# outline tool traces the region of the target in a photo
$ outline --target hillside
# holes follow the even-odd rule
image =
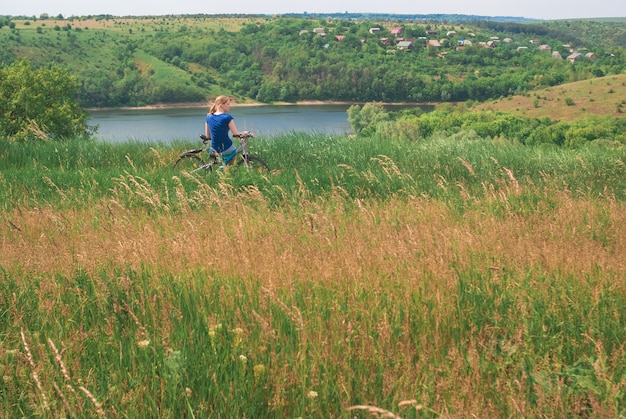
[[[218,94],[229,94],[239,99],[266,103],[307,101],[382,102],[479,102],[531,92],[567,83],[623,73],[626,69],[626,54],[623,49],[624,29],[616,22],[541,22],[476,20],[461,23],[445,16],[409,20],[382,16],[369,19],[269,16],[197,16],[126,17],[101,16],[16,19],[0,22],[0,65],[7,65],[24,57],[40,67],[56,63],[68,67],[81,83],[78,99],[84,107],[140,106],[161,103],[197,102]],[[555,59],[549,52],[559,53],[564,59],[571,52],[594,52],[597,58],[574,63]]]
[[[547,116],[554,120],[566,121],[583,118],[590,115],[607,115],[622,116],[626,115],[626,74],[620,74],[565,84],[558,86],[542,89],[523,95],[517,95],[477,105],[474,109],[481,110],[494,110],[508,112],[522,116],[537,118]]]

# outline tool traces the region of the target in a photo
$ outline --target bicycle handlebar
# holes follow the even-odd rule
[[[238,134],[233,136],[241,139],[252,138],[253,138],[254,134],[248,131],[244,131]],[[210,138],[207,137],[203,134],[201,134],[200,137],[203,141],[203,144],[206,144],[210,142]]]
[[[238,135],[234,135],[234,137],[243,138],[253,138],[254,136],[254,134],[248,131],[242,131],[244,132],[240,132]]]

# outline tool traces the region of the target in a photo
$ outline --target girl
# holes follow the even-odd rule
[[[211,148],[222,156],[223,162],[221,169],[230,163],[236,155],[236,149],[231,138],[229,136],[229,130],[235,137],[240,134],[235,125],[234,119],[229,113],[231,102],[230,97],[222,95],[217,97],[212,105],[206,118],[205,129],[205,134],[211,141]]]

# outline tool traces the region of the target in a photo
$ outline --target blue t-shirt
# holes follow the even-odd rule
[[[220,114],[207,114],[206,121],[209,127],[211,140],[211,147],[218,152],[222,152],[232,147],[233,143],[229,135],[229,122],[234,119],[230,114],[224,113]]]

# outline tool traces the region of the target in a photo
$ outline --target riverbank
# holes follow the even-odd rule
[[[116,110],[145,110],[168,109],[203,108],[208,108],[210,103],[206,102],[165,103],[160,103],[149,105],[130,107],[132,106],[114,107],[109,107],[87,108],[84,110],[91,111]],[[232,106],[237,107],[266,106],[287,106],[304,105],[308,106],[323,105],[363,105],[368,102],[334,101],[313,100],[293,102],[276,102],[270,103],[250,102],[239,103],[234,99]],[[397,102],[376,102],[384,105],[393,106],[435,106],[437,103]]]

